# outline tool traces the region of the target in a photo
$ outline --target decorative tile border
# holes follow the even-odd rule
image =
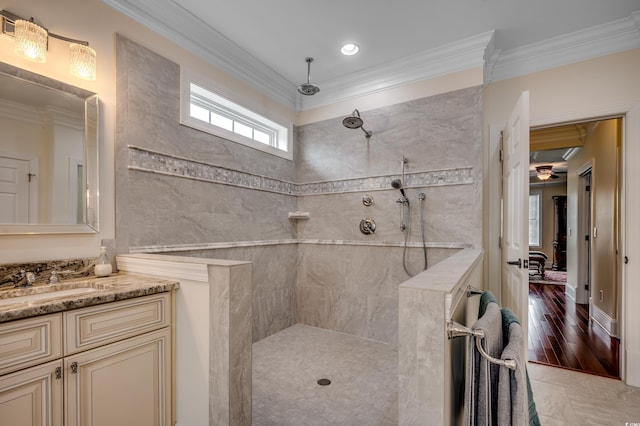
[[[296,185],[289,182],[234,170],[188,159],[159,153],[137,147],[129,146],[129,169],[166,175],[248,188],[291,195],[296,195]]]
[[[136,147],[129,145],[129,169],[178,177],[236,186],[252,189],[289,195],[300,196],[383,190],[389,190],[391,180],[399,178],[399,175],[390,175],[298,184],[254,174],[243,172],[175,156],[160,153]],[[472,167],[442,170],[411,173],[405,174],[405,186],[414,188],[434,186],[473,184]]]

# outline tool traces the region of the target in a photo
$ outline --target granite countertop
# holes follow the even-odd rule
[[[150,277],[126,274],[114,274],[105,278],[88,277],[62,281],[56,285],[38,284],[25,288],[12,288],[0,291],[0,323],[13,320],[42,315],[95,305],[138,297],[170,291],[179,288],[179,282]],[[28,301],[17,299],[14,303],[7,300],[20,295],[34,295],[43,293],[50,294],[50,297],[35,301]],[[91,288],[96,290],[84,294],[66,295],[59,294],[58,290],[69,290],[77,288]]]

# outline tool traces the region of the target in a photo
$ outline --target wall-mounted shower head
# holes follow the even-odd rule
[[[310,83],[310,70],[311,62],[313,62],[313,58],[307,57],[305,60],[308,65],[307,82],[299,85],[297,89],[300,94],[308,96],[314,95],[320,91],[319,87],[315,85]]]
[[[391,182],[391,184],[392,188],[397,189],[399,189],[402,195],[405,199],[407,199],[403,186],[402,181],[399,179],[393,179]]]
[[[360,128],[364,132],[367,139],[371,138],[372,132],[364,129],[363,125],[363,121],[358,110],[356,108],[350,116],[344,118],[342,122],[344,126],[350,129],[355,129]]]

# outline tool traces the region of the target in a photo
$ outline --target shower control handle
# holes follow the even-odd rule
[[[360,225],[360,230],[363,234],[368,235],[372,234],[375,232],[376,226],[375,222],[373,219],[369,218],[365,218],[361,220]]]

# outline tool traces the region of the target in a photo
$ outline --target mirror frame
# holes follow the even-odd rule
[[[23,80],[27,82],[76,96],[84,101],[85,107],[84,116],[85,126],[85,148],[84,152],[86,165],[85,169],[86,195],[86,224],[0,224],[0,235],[66,234],[99,233],[99,175],[98,171],[99,159],[98,153],[99,103],[97,94],[42,75],[27,71],[5,63],[0,62],[0,73],[6,76]]]

